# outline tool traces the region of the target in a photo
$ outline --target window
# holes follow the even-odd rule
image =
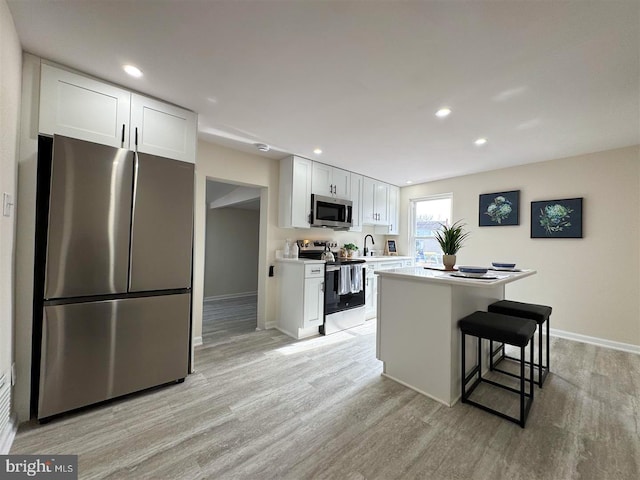
[[[452,209],[452,194],[444,194],[418,199],[411,200],[411,232],[410,245],[413,250],[412,254],[416,262],[430,265],[442,264],[442,251],[433,233],[440,229],[442,224],[451,225]]]

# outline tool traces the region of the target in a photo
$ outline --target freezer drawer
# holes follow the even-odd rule
[[[127,288],[133,171],[133,152],[56,135],[54,139],[51,181],[45,288],[45,299],[117,293],[125,293]]]
[[[49,306],[45,306],[44,311],[38,409],[38,419],[186,377],[188,368],[189,344],[190,294],[171,295]]]
[[[174,160],[138,153],[136,165],[132,222],[131,245],[130,292],[182,288],[191,287],[191,267],[194,190],[194,165]]]

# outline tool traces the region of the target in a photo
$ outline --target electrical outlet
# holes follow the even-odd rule
[[[12,216],[11,215],[11,207],[14,205],[12,195],[8,193],[4,192],[3,195],[3,216],[8,217]]]

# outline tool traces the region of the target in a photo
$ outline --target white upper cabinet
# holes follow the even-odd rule
[[[42,64],[41,75],[39,133],[50,135],[58,134],[111,146],[132,149],[142,152],[187,162],[195,163],[197,124],[197,115],[192,112],[130,92],[106,83],[46,64]]]
[[[392,185],[388,185],[388,217],[386,225],[378,226],[375,227],[375,233],[389,235],[399,235],[399,197],[400,191],[399,187]]]
[[[389,229],[388,234],[397,235],[399,234],[399,202],[400,190],[398,186],[389,185],[389,199],[388,206],[389,204],[388,212],[389,216],[388,220],[389,224]]]
[[[292,156],[281,160],[280,165],[279,210],[279,228],[310,228],[309,218],[311,207],[312,161],[296,156]]]
[[[58,134],[107,145],[128,148],[129,142],[130,92],[95,80],[44,64],[41,68],[41,83],[39,125],[40,133],[51,135]]]
[[[362,175],[351,173],[351,190],[352,212],[352,227],[348,230],[350,231],[362,232],[362,198],[364,177]]]
[[[351,172],[337,168],[317,162],[313,162],[312,187],[312,193],[319,195],[348,199],[351,199]]]
[[[388,225],[388,219],[389,185],[367,177],[365,177],[363,184],[363,195],[362,199],[363,205],[362,209],[363,215],[363,225]]]
[[[142,152],[188,162],[195,163],[195,154],[197,122],[197,116],[192,112],[133,93],[131,97],[131,133],[130,144],[132,149]]]

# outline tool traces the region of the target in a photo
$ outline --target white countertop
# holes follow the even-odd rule
[[[284,258],[276,258],[276,262],[285,263],[306,264],[323,264],[326,262],[323,260],[317,260],[301,258],[296,259]]]
[[[409,260],[413,258],[409,256],[368,256],[366,257],[353,257],[353,259],[362,260],[369,262],[380,262],[398,260]],[[323,260],[317,260],[302,258],[295,259],[285,258],[276,258],[276,262],[289,263],[312,264],[323,264],[326,262]]]
[[[388,256],[378,255],[380,256],[375,255],[377,256],[355,257],[354,258],[366,260],[368,262],[382,261],[405,260],[410,260],[413,258],[410,256]]]
[[[426,269],[422,267],[407,267],[405,268],[387,270],[376,272],[378,276],[393,278],[413,280],[428,283],[433,283],[448,284],[462,286],[485,287],[492,287],[512,282],[535,274],[536,270],[522,270],[518,272],[495,271],[489,270],[486,275],[497,278],[493,280],[473,278],[464,278],[452,276],[452,273],[458,273]]]

